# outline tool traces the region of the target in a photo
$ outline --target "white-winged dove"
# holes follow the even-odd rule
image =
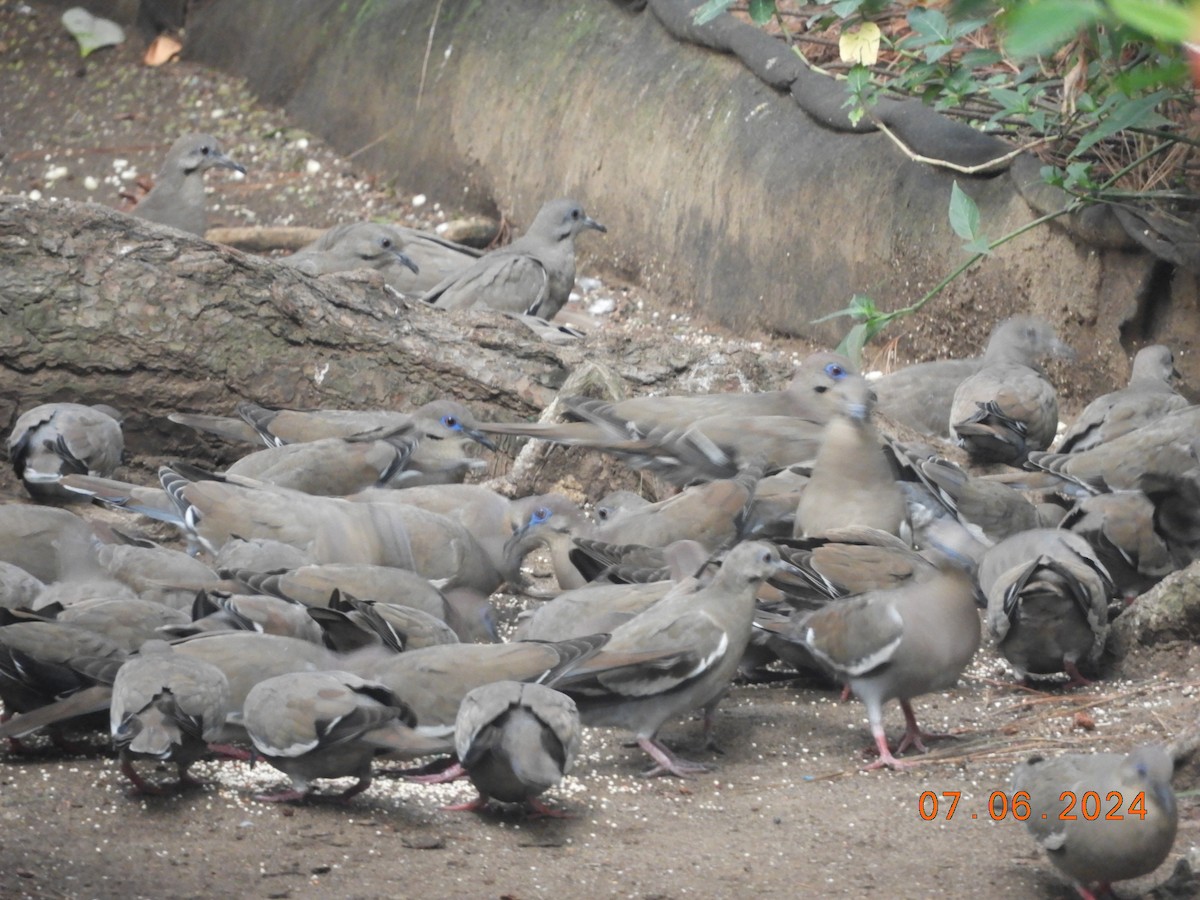
[[[1162,345],[1151,345],[1141,349],[1135,356],[1128,385],[1124,388],[1098,397],[1088,404],[1067,431],[1058,447],[1058,452],[1066,453],[1084,451],[1134,430],[1188,405],[1187,400],[1175,392],[1172,383],[1177,374],[1170,349]]]
[[[482,307],[552,319],[567,301],[575,280],[575,239],[582,232],[589,229],[607,232],[606,228],[586,214],[579,202],[569,199],[548,201],[537,213],[526,234],[509,245],[486,254],[465,269],[448,277],[425,293],[421,299],[440,308],[453,310]]]
[[[766,468],[787,464],[787,455],[812,456],[822,428],[835,413],[839,401],[829,392],[846,379],[861,379],[850,360],[837,354],[822,351],[804,358],[786,389],[762,392],[635,397],[613,403],[576,397],[564,399],[570,414],[581,421],[544,424],[485,423],[478,427],[485,432],[517,435],[613,451],[676,479],[669,456],[686,451],[673,465],[682,468],[685,479],[691,472],[706,478],[727,477],[747,463],[758,459]]]
[[[792,569],[771,545],[761,542],[743,542],[732,549],[709,584],[674,592],[613,631],[609,640],[599,651],[576,662],[545,682],[575,699],[585,725],[620,727],[634,733],[638,744],[656,762],[646,775],[671,774],[686,776],[709,767],[676,757],[657,737],[659,730],[670,719],[702,706],[711,709],[726,691],[750,639],[756,594],[765,580],[776,572]]]
[[[878,398],[877,411],[887,419],[916,430],[926,435],[948,437],[951,411],[955,392],[961,382],[980,370],[989,356],[994,359],[1004,357],[1018,360],[1028,365],[1034,365],[1042,358],[1060,351],[1061,345],[1054,331],[1043,323],[1031,323],[1027,317],[1015,317],[998,323],[992,331],[984,356],[962,359],[937,360],[915,364],[901,369],[872,382]]]
[[[1174,766],[1170,755],[1161,747],[1149,745],[1136,748],[1130,753],[1063,754],[1055,757],[1036,756],[1016,766],[1012,775],[1012,802],[1028,802],[1027,828],[1053,865],[1070,878],[1082,898],[1109,894],[1111,883],[1136,878],[1154,871],[1168,857],[1176,836],[1178,820],[1177,801],[1170,785]]]
[[[451,738],[462,698],[471,690],[482,685],[504,680],[546,683],[557,673],[577,660],[588,658],[606,639],[607,635],[590,635],[580,638],[556,642],[524,641],[495,644],[450,644],[428,647],[399,654],[366,653],[352,656],[349,661],[361,676],[386,685],[402,696],[416,716],[416,730],[435,738]]]
[[[862,379],[846,378],[829,393],[838,401],[837,409],[825,428],[810,479],[801,492],[793,531],[797,537],[822,535],[837,529],[857,526],[877,529],[897,535],[908,526],[905,499],[896,481],[896,475],[871,420],[874,397],[868,384]]]
[[[73,403],[50,403],[40,405],[22,414],[17,420],[7,442],[8,455],[14,470],[32,497],[41,500],[79,499],[78,495],[64,490],[57,485],[62,475],[71,473],[109,476],[121,463],[124,444],[119,412],[107,406],[89,406]]]
[[[243,174],[246,170],[223,153],[216,138],[207,134],[187,134],[177,139],[169,150],[151,191],[139,201],[132,214],[141,218],[201,236],[205,234],[208,219],[203,174],[210,168],[228,168]]]
[[[1095,664],[1103,649],[1108,633],[1108,605],[1114,594],[1113,582],[1091,546],[1079,535],[1059,529],[1034,529],[1011,536],[988,549],[979,560],[978,581],[987,602],[987,626],[1000,651],[1021,676],[1068,673],[1072,684],[1088,683],[1077,667],[1080,662]]]
[[[398,265],[418,274],[420,266],[405,252],[402,240],[390,226],[372,222],[359,222],[332,228],[317,241],[289,256],[278,259],[279,263],[308,275],[317,276],[364,268],[386,272]]]
[[[958,563],[942,557],[935,575],[890,590],[872,591],[832,602],[801,620],[792,635],[809,647],[816,659],[825,665],[863,701],[880,758],[866,768],[903,767],[905,763],[895,758],[889,748],[883,725],[883,704],[892,699],[899,700],[908,727],[895,752],[900,753],[910,746],[925,750],[911,701],[918,696],[952,687],[975,654],[980,641],[981,631],[972,576]]]
[[[338,796],[343,802],[370,787],[372,761],[378,754],[407,759],[450,750],[449,742],[429,739],[416,733],[412,727],[416,721],[411,709],[386,686],[366,680],[348,671],[335,671],[295,672],[261,680],[247,694],[243,711],[243,723],[255,748],[270,764],[290,777],[293,788],[276,793],[256,795],[256,799],[273,802],[304,800],[309,794],[311,780],[328,778],[357,777],[357,782]]]
[[[433,233],[392,224],[376,223],[351,223],[332,227],[319,238],[296,253],[290,260],[317,251],[324,251],[344,244],[347,234],[371,232],[367,229],[378,229],[390,236],[392,241],[417,267],[415,271],[401,264],[393,264],[381,270],[387,284],[402,294],[417,294],[427,291],[445,279],[472,265],[482,254],[480,250],[447,240]]]
[[[1017,463],[1023,461],[1030,450],[1039,451],[1048,447],[1056,435],[1058,420],[1057,393],[1036,362],[1009,344],[990,344],[979,371],[963,380],[955,391],[949,422],[951,437],[977,461]],[[1054,331],[1046,322],[1032,318],[1014,320],[1030,337],[1030,342],[1042,347],[1045,355],[1071,356],[1074,352],[1054,336]]]
[[[480,795],[475,800],[452,806],[448,810],[481,810],[492,799],[507,803],[523,803],[538,814],[557,817],[564,815],[542,804],[538,797],[571,771],[582,740],[579,712],[573,700],[560,692],[536,683],[501,681],[474,688],[464,697],[456,718],[455,748],[459,763]]]
[[[134,760],[140,758],[173,761],[177,767],[180,785],[197,783],[187,775],[187,769],[207,752],[208,744],[221,737],[229,710],[229,684],[223,672],[211,664],[176,653],[165,641],[151,640],[142,645],[138,654],[121,665],[113,682],[110,704],[111,736],[121,758],[121,770],[140,793],[162,793],[162,788],[146,782],[133,766]]]

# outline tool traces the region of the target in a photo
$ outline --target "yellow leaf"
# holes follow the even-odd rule
[[[880,28],[874,22],[865,22],[855,30],[845,31],[839,36],[839,53],[842,61],[854,64],[872,65],[877,62],[881,36]]]

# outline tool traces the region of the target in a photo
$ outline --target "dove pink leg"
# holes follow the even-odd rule
[[[674,754],[660,742],[651,738],[638,737],[637,744],[657,763],[654,767],[642,773],[640,777],[654,777],[669,774],[679,777],[686,778],[698,773],[710,771],[711,767],[702,763],[687,760],[679,757]]]

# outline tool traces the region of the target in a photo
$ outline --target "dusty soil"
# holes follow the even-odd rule
[[[255,802],[252,792],[284,780],[270,767],[211,761],[195,768],[212,785],[165,798],[133,797],[98,735],[77,755],[33,741],[34,754],[0,756],[0,897],[383,897],[425,895],[461,897],[684,896],[896,896],[1071,897],[1071,893],[1014,820],[992,821],[987,802],[993,791],[1005,791],[1011,764],[1035,751],[1122,749],[1143,741],[1169,740],[1197,721],[1197,648],[1176,645],[1143,660],[1137,681],[1105,681],[1075,692],[1035,692],[1019,687],[994,653],[985,648],[956,691],[924,698],[916,706],[925,727],[957,735],[901,773],[859,771],[868,737],[862,706],[800,681],[735,686],[723,706],[716,734],[722,756],[699,751],[700,723],[681,721],[666,728],[667,741],[715,764],[714,773],[689,781],[637,778],[645,761],[614,732],[592,731],[580,766],[550,800],[571,817],[536,821],[509,810],[481,815],[444,812],[442,805],[469,796],[467,786],[417,787],[383,774],[348,806],[319,801],[293,808]],[[245,181],[211,173],[214,224],[329,224],[373,215],[428,227],[456,213],[431,200],[413,205],[421,187],[362,170],[288,124],[282,112],[260,108],[239,82],[183,63],[153,70],[141,67],[139,39],[81,61],[50,8],[0,1],[0,193],[29,193],[117,205],[135,179],[121,172],[152,173],[172,138],[184,130],[212,130],[250,171]],[[627,329],[636,339],[687,338],[729,349],[727,334],[669,314],[669,300],[598,284],[580,305],[611,297],[616,312],[598,318],[598,327]],[[1181,798],[1181,826],[1172,859],[1153,876],[1121,887],[1125,897],[1165,880],[1176,862],[1200,846],[1200,806],[1194,796]],[[1176,789],[1195,791],[1200,769],[1194,759],[1177,771]],[[933,821],[922,820],[918,802],[926,791],[943,800]],[[962,792],[954,819],[946,821],[946,791]],[[7,470],[0,475],[1,495],[16,497],[18,488]],[[761,340],[788,349],[764,335],[740,336],[742,348]],[[504,598],[506,616],[532,600]],[[899,730],[900,712],[888,710],[893,733]]]

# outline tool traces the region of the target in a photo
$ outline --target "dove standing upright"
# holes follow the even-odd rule
[[[800,621],[794,635],[822,662],[864,702],[880,758],[867,768],[900,768],[906,765],[891,754],[883,727],[883,705],[889,700],[898,698],[908,726],[896,753],[910,746],[925,750],[911,700],[917,696],[952,687],[973,657],[980,643],[981,629],[972,576],[955,561],[941,561],[937,574],[890,590],[871,591],[830,603]]]
[[[203,237],[207,227],[207,209],[203,177],[206,170],[213,168],[228,168],[243,174],[246,170],[223,153],[216,138],[207,134],[188,134],[177,139],[168,152],[166,159],[156,178],[155,185],[133,210],[132,215]]]
[[[713,706],[726,691],[750,639],[757,590],[775,572],[795,569],[783,561],[775,548],[764,542],[743,542],[731,550],[711,583],[672,593],[616,629],[602,649],[568,667],[547,684],[575,699],[584,725],[620,727],[633,732],[639,745],[656,763],[645,775],[672,774],[683,777],[709,767],[676,757],[656,736],[666,721],[697,708]]]

